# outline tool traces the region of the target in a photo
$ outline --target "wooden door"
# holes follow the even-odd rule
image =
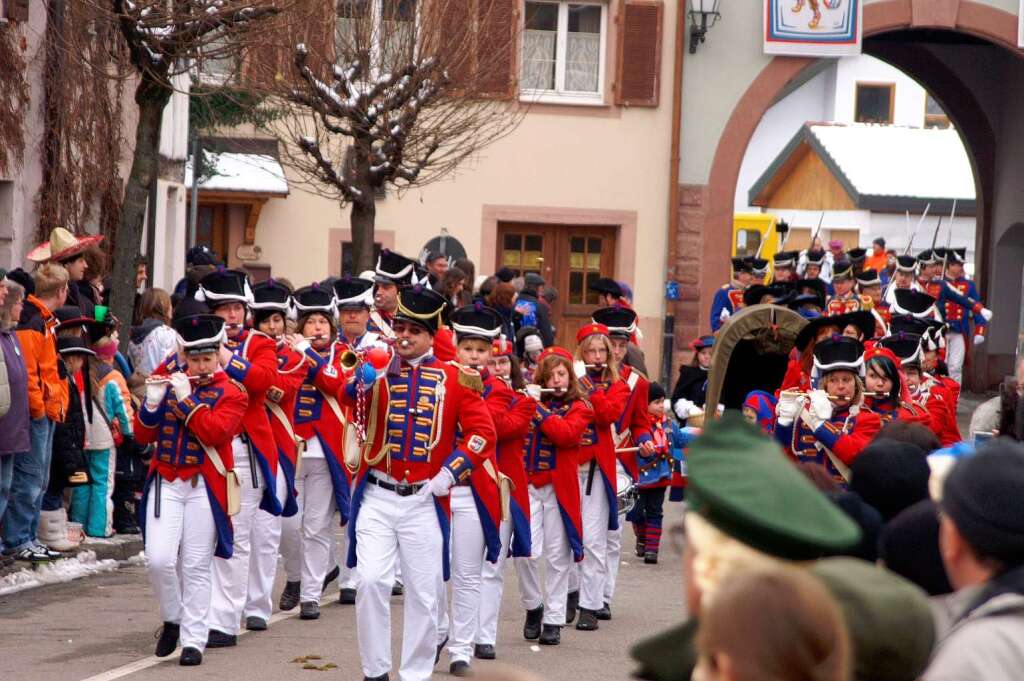
[[[223,203],[200,203],[198,207],[196,226],[196,245],[202,245],[206,246],[215,252],[222,262],[228,262],[228,205]]]
[[[557,288],[558,296],[552,307],[552,322],[556,330],[556,342],[570,349],[575,348],[575,332],[597,306],[597,294],[588,290],[588,286],[599,277],[612,277],[614,272],[615,228],[611,226],[569,226],[526,223],[500,223],[498,227],[499,246],[496,268],[508,267],[521,277],[530,272],[540,274],[548,284]]]

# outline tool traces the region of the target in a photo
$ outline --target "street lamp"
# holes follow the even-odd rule
[[[719,0],[689,0],[689,12],[691,24],[689,51],[692,54],[696,53],[698,44],[704,42],[706,33],[720,17],[718,10]]]

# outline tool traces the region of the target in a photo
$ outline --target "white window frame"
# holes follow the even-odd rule
[[[540,3],[557,5],[559,10],[557,27],[555,69],[555,90],[528,88],[520,88],[520,101],[531,102],[593,106],[605,106],[605,90],[608,32],[608,2],[589,0],[530,0]],[[598,92],[568,91],[564,89],[566,64],[569,4],[578,5],[595,6],[601,8],[600,31],[600,47],[598,69]],[[520,47],[519,54],[520,80],[523,61],[523,53]],[[522,27],[525,33],[525,11]]]
[[[384,21],[383,14],[385,0],[370,0],[368,9],[372,23],[372,41],[370,47],[370,76],[375,80],[379,77],[382,51],[381,33]],[[414,44],[414,59],[418,59],[419,51],[419,35],[421,28],[421,20],[422,0],[415,0],[415,11],[413,20]],[[342,18],[337,15],[338,0],[334,0],[335,14],[335,37],[337,30],[337,22]],[[337,50],[337,43],[335,38],[334,46]],[[337,56],[334,62],[337,63]]]

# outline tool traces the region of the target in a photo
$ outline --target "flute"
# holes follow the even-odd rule
[[[794,397],[808,397],[809,393],[801,391],[794,391],[787,390],[780,393],[781,396]],[[861,396],[874,398],[881,397],[886,397],[888,393],[872,392],[863,392]],[[853,396],[846,397],[829,394],[828,399],[832,401],[847,400],[852,400]]]
[[[148,385],[170,383],[171,381],[170,376],[151,376],[146,379],[145,383]],[[187,377],[190,382],[197,381],[207,380],[212,378],[215,374],[209,373],[197,375],[188,375]]]
[[[606,368],[608,364],[602,363],[599,363],[595,364],[584,364],[584,367],[589,369],[590,368]]]

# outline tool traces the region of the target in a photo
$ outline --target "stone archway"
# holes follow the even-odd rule
[[[914,48],[915,35],[876,44],[870,38],[924,30],[958,33],[977,38],[1020,56],[1024,54],[1017,47],[1017,15],[971,0],[884,0],[864,6],[865,52],[889,62],[923,84],[943,104],[959,130],[971,157],[978,189],[978,262],[990,265],[993,259],[991,225],[995,178],[994,162],[996,137],[969,84],[928,51]],[[815,60],[806,58],[776,57],[763,68],[735,106],[717,145],[706,187],[690,187],[681,192],[679,235],[702,234],[702,255],[701,272],[704,282],[699,314],[700,327],[704,328],[710,310],[712,283],[728,281],[735,188],[746,149],[762,117],[785,87]],[[979,284],[983,293],[989,289],[989,266],[979,267]],[[1002,372],[1001,367],[983,372],[987,379]]]

